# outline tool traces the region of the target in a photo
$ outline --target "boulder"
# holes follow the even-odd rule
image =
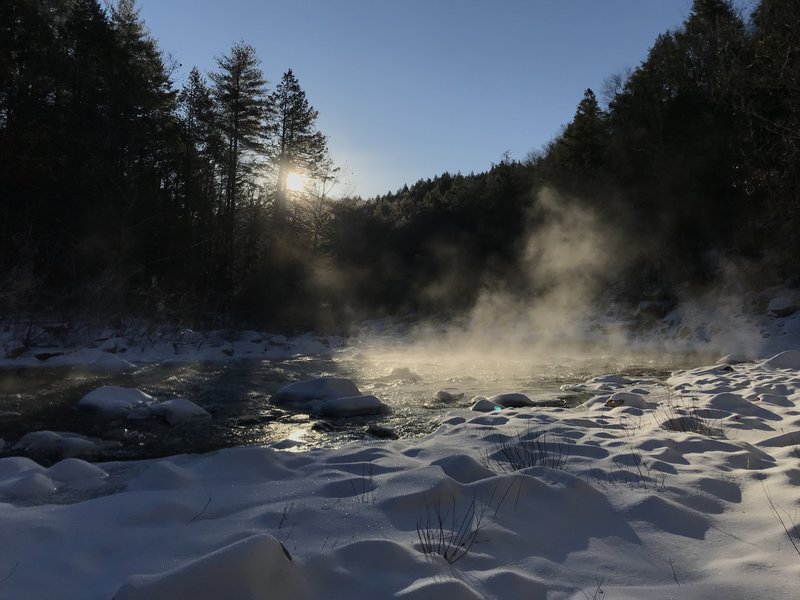
[[[440,390],[435,394],[435,399],[440,402],[447,403],[451,403],[459,401],[463,399],[465,393],[456,393],[446,390]]]
[[[499,406],[487,399],[482,397],[472,398],[474,402],[470,410],[480,412],[487,412],[485,413],[501,410],[502,407]]]
[[[533,406],[536,404],[527,396],[520,393],[503,393],[488,398],[489,401],[495,405],[505,408],[517,408]]]
[[[355,396],[340,398],[332,398],[321,403],[318,407],[316,405],[314,412],[326,417],[335,417],[346,418],[350,417],[386,414],[390,412],[390,407],[372,395],[365,396]]]
[[[76,405],[75,409],[97,412],[108,415],[123,415],[137,408],[144,408],[156,401],[153,397],[137,389],[114,386],[103,386],[90,392],[80,399]]]
[[[322,377],[314,379],[293,383],[282,388],[270,397],[270,402],[279,405],[293,405],[302,408],[316,401],[326,401],[331,399],[361,396],[361,392],[352,380],[343,378]]]

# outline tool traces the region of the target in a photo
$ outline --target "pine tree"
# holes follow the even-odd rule
[[[608,133],[605,113],[600,109],[594,92],[590,89],[586,89],[584,95],[577,108],[573,120],[566,126],[560,139],[556,141],[553,150],[559,168],[568,171],[572,177],[576,175],[586,178],[594,178],[602,166],[608,140]]]
[[[163,55],[142,20],[136,0],[118,0],[109,7],[111,28],[116,42],[110,53],[106,85],[110,127],[106,133],[114,162],[109,182],[116,193],[113,208],[109,213],[113,262],[109,266],[110,282],[121,299],[128,295],[130,285],[141,289],[151,286],[153,280],[168,279],[169,269],[175,267],[171,259],[185,243],[176,233],[179,211],[174,202],[174,162],[177,140],[174,116],[176,94]]]
[[[796,277],[796,257],[800,251],[800,238],[797,234],[800,220],[800,100],[800,2],[785,0],[762,0],[752,15],[751,62],[741,76],[747,85],[744,110],[749,122],[746,144],[751,176],[747,184],[758,210],[757,220],[758,225],[757,240],[772,239],[773,245],[769,252],[770,259]]]
[[[242,42],[232,47],[229,55],[216,58],[219,71],[209,74],[214,85],[213,94],[217,116],[217,122],[223,137],[225,149],[224,179],[224,203],[222,209],[224,223],[223,264],[224,277],[229,279],[232,275],[237,205],[245,182],[252,173],[254,155],[263,151],[265,135],[265,116],[271,101],[266,92],[266,81],[260,68],[260,62],[253,47]]]
[[[326,137],[314,128],[319,113],[310,106],[305,93],[301,88],[297,79],[290,68],[283,76],[276,89],[270,97],[270,120],[271,140],[269,151],[276,174],[275,220],[280,223],[286,216],[288,195],[287,178],[291,172],[298,172],[309,178],[314,178],[330,169]]]
[[[212,266],[216,240],[214,219],[217,198],[215,174],[222,155],[222,141],[216,125],[211,91],[199,70],[195,67],[190,72],[188,79],[178,94],[177,115],[180,128],[180,157],[177,163],[177,178],[176,201],[181,207],[183,226],[189,233],[192,262],[186,261],[187,279],[196,285],[200,281],[208,281],[208,270]]]

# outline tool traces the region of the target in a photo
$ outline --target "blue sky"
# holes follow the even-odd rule
[[[690,12],[690,0],[139,0],[142,15],[161,48],[182,65],[174,75],[179,86],[193,65],[206,72],[215,68],[214,57],[225,54],[240,39],[256,47],[266,77],[272,85],[291,67],[312,104],[319,112],[318,127],[329,139],[330,152],[344,174],[340,192],[372,197],[447,171],[467,173],[485,171],[507,151],[517,160],[551,140],[572,117],[586,87],[592,87],[600,98],[603,81],[612,74],[640,64],[658,34],[678,27]]]

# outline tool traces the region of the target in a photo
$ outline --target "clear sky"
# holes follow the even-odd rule
[[[319,112],[318,127],[329,139],[329,147],[345,178],[339,192],[371,197],[444,172],[484,172],[507,151],[517,160],[548,142],[571,119],[586,87],[592,87],[600,98],[603,81],[612,74],[640,64],[658,34],[677,27],[689,15],[691,0],[139,0],[142,16],[162,49],[182,65],[174,75],[179,86],[193,65],[205,72],[215,69],[215,57],[225,54],[240,39],[255,46],[265,75],[272,86],[291,67],[312,104]]]

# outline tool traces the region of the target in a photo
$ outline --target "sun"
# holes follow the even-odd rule
[[[286,186],[288,190],[294,192],[298,192],[304,190],[307,182],[307,178],[303,175],[299,173],[294,171],[290,171],[286,176]]]

